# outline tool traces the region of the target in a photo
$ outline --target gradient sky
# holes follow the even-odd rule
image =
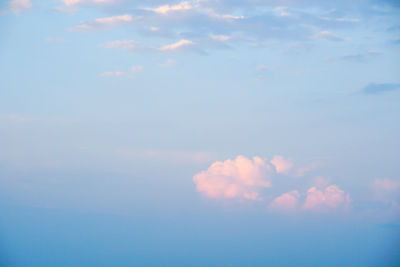
[[[13,0],[0,3],[0,266],[367,266],[400,266],[400,3],[396,0],[319,1],[315,0],[196,0],[183,2],[168,0]]]

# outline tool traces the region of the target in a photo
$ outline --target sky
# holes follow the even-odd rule
[[[141,0],[6,0],[0,2],[0,266],[360,266],[400,266],[400,3],[396,0],[319,1],[315,0]]]

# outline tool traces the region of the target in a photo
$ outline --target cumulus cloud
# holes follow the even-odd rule
[[[133,21],[133,17],[131,15],[125,14],[126,15],[122,15],[109,17],[95,19],[94,21],[78,24],[78,25],[71,28],[70,29],[70,30],[75,31],[81,31],[94,30],[101,29],[110,28],[122,25]]]
[[[301,195],[298,190],[294,190],[283,194],[275,198],[268,206],[269,210],[273,211],[286,213],[291,212],[306,211],[321,212],[325,212],[333,210],[347,210],[351,201],[349,193],[348,195],[336,185],[328,185],[324,189],[320,189],[315,186],[311,187],[305,194],[305,199],[300,197]]]
[[[336,185],[331,185],[322,190],[321,190],[316,187],[312,187],[307,191],[305,203],[302,205],[302,209],[306,210],[321,211],[327,211],[331,209],[336,209],[340,208],[347,209],[350,203],[351,199],[349,194],[347,194]]]
[[[276,198],[270,203],[269,208],[270,210],[282,212],[292,212],[296,210],[298,208],[299,204],[300,194],[298,190],[294,190],[287,193],[285,193],[280,196]]]
[[[193,46],[195,43],[189,40],[183,39],[175,43],[167,45],[162,46],[159,50],[164,51],[175,51],[184,48],[184,47]]]
[[[199,192],[211,198],[232,198],[256,200],[260,198],[259,192],[263,188],[271,187],[269,180],[272,171],[270,165],[263,159],[259,157],[254,157],[250,159],[243,156],[239,156],[233,160],[229,159],[223,162],[219,161],[214,163],[205,171],[196,174],[193,179]]]
[[[362,89],[362,92],[365,94],[379,94],[383,93],[400,89],[400,84],[398,83],[370,83]]]
[[[18,13],[27,9],[29,9],[32,7],[32,3],[31,0],[13,0],[9,2],[8,5],[11,11],[15,13]]]

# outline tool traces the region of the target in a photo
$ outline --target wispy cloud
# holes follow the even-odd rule
[[[320,38],[332,41],[345,41],[352,40],[349,38],[343,38],[335,34],[328,31],[320,31],[313,36],[316,38]]]
[[[366,94],[381,94],[387,92],[396,90],[400,89],[400,83],[370,83],[362,89],[362,92]]]
[[[146,10],[150,10],[151,11],[162,14],[166,14],[170,12],[176,11],[180,11],[189,10],[193,8],[193,7],[190,2],[181,2],[181,3],[174,5],[163,5],[156,8],[146,8]]]
[[[131,68],[131,72],[139,72],[143,71],[144,67],[139,65],[137,66],[132,66]]]
[[[368,60],[369,59],[382,55],[382,53],[375,51],[368,51],[364,53],[350,54],[343,56],[340,59],[342,60],[354,62],[364,62]]]
[[[371,186],[374,195],[374,199],[380,202],[386,203],[390,203],[399,201],[400,199],[400,181],[393,180],[386,178],[382,179],[375,179]]]
[[[163,63],[159,64],[160,67],[170,67],[176,64],[176,61],[172,59],[168,59]]]
[[[217,41],[224,42],[229,41],[231,38],[231,36],[223,35],[211,35],[210,38]]]
[[[132,66],[130,70],[130,71],[125,72],[121,71],[109,71],[101,73],[100,76],[118,77],[119,76],[127,76],[131,78],[135,77],[133,75],[133,74],[139,72],[143,71],[144,69],[144,67],[139,65],[135,66]]]
[[[136,47],[136,45],[134,41],[132,40],[117,40],[115,41],[111,41],[104,44],[103,46],[107,48],[115,48],[120,49],[129,50],[133,51]]]
[[[116,1],[114,0],[61,0],[64,4],[66,6],[75,6],[83,4],[106,4],[113,3]]]
[[[110,28],[122,25],[133,21],[135,19],[130,15],[126,14],[124,15],[114,16],[95,19],[94,21],[82,23],[69,29],[75,31],[85,31],[103,29]]]
[[[106,71],[108,72],[104,72],[99,75],[101,76],[105,76],[116,77],[124,75],[126,73],[119,71]]]
[[[164,51],[174,51],[189,47],[194,45],[195,44],[193,41],[184,39],[179,41],[178,42],[167,45],[165,45],[159,48],[159,50]]]
[[[15,13],[18,13],[25,10],[32,8],[32,4],[31,0],[13,0],[9,2],[8,1],[8,5],[10,10]]]

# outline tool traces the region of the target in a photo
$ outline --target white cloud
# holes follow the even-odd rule
[[[231,38],[230,36],[224,35],[211,35],[210,38],[217,41],[225,42],[230,40]]]
[[[181,49],[185,47],[192,46],[195,44],[195,43],[189,40],[187,40],[183,39],[175,43],[163,46],[160,48],[159,49],[159,50],[164,51],[173,51]]]
[[[130,15],[126,14],[124,15],[116,16],[101,18],[96,19],[93,21],[85,23],[78,24],[78,25],[71,28],[70,29],[70,30],[77,31],[94,30],[98,29],[109,28],[119,26],[133,21],[133,17]]]
[[[333,41],[347,41],[352,39],[350,38],[345,38],[339,37],[339,36],[328,31],[322,31],[315,34],[314,37],[319,38],[321,38]]]
[[[108,72],[104,72],[99,75],[102,76],[111,76],[113,77],[120,76],[124,75],[124,72],[118,71],[106,71]]]
[[[9,2],[8,5],[11,11],[15,13],[18,13],[24,10],[29,9],[32,7],[32,3],[31,0],[13,0]]]
[[[104,47],[109,48],[114,48],[128,50],[134,50],[136,47],[135,42],[132,40],[117,40],[115,41],[111,41],[104,44]]]
[[[157,8],[146,8],[146,10],[148,10],[161,14],[166,14],[173,11],[180,11],[189,10],[193,8],[193,6],[189,3],[191,2],[181,2],[181,3],[174,5],[163,5]]]
[[[226,20],[236,20],[243,19],[246,17],[242,16],[237,16],[229,14],[223,14],[217,13],[214,9],[210,8],[202,8],[201,11],[202,11],[207,15],[212,18]]]
[[[104,4],[113,3],[116,1],[114,0],[61,0],[64,4],[66,6],[74,6],[82,4],[90,4],[88,3],[95,4]]]
[[[272,173],[271,167],[266,161],[259,157],[254,157],[250,159],[243,156],[239,156],[233,160],[229,159],[223,162],[219,161],[215,162],[205,171],[196,174],[193,179],[199,192],[204,194],[209,197],[214,198],[232,198],[256,200],[260,199],[259,192],[262,188],[270,187],[269,179]]]

